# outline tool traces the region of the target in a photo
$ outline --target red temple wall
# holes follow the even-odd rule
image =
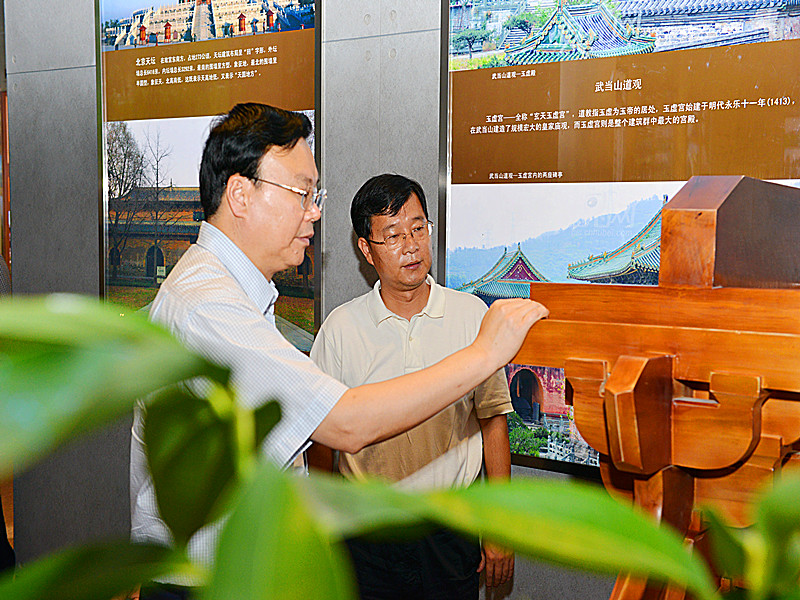
[[[523,369],[531,370],[536,376],[540,383],[542,388],[542,394],[541,411],[546,414],[551,415],[560,415],[565,416],[569,414],[570,407],[566,405],[564,395],[565,385],[565,381],[563,369],[536,366],[509,364],[506,368],[507,379],[510,386],[513,377],[518,372]]]

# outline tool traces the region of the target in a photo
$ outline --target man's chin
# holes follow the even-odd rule
[[[417,289],[425,283],[427,278],[427,272],[421,277],[412,277],[406,278],[402,283],[406,289],[411,290]]]
[[[305,254],[304,249],[300,249],[297,251],[292,253],[291,256],[284,255],[285,264],[286,266],[280,270],[284,271],[290,269],[295,269],[303,263],[305,259]]]

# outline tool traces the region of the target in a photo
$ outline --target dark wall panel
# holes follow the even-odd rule
[[[18,561],[23,564],[60,548],[92,540],[127,536],[130,527],[128,489],[128,464],[131,418],[69,445],[33,468],[15,478],[14,487],[15,549]]]
[[[8,82],[12,236],[13,293],[32,294],[67,292],[99,296],[101,287],[97,133],[97,100],[94,33],[94,2],[90,0],[64,0],[55,11],[51,2],[40,0],[5,0],[5,11]],[[15,543],[18,559],[24,563],[50,551],[90,539],[127,535],[129,524],[128,475],[129,423],[121,423],[73,444],[24,473],[18,473],[15,480]],[[47,31],[46,35],[37,35],[31,28],[31,15],[36,15],[36,31]]]
[[[91,66],[8,74],[9,90],[10,196],[12,212],[12,277],[15,293],[32,294],[55,292],[71,292],[98,296],[100,292],[99,258],[100,247],[95,68]]]

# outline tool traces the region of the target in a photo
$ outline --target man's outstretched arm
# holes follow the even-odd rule
[[[521,346],[529,329],[534,323],[548,315],[548,309],[535,301],[520,299],[495,301],[484,318],[476,340],[468,346],[426,369],[385,381],[351,388],[345,393],[311,436],[312,440],[333,448],[353,453],[374,442],[386,439],[411,428],[431,417],[478,385],[511,360]]]

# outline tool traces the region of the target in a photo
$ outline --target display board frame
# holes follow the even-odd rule
[[[800,174],[797,158],[800,147],[800,87],[787,81],[800,63],[800,13],[767,14],[754,4],[749,14],[701,14],[709,6],[673,6],[669,30],[645,0],[541,3],[538,10],[526,1],[472,3],[466,0],[443,3],[443,76],[445,148],[441,178],[446,188],[440,208],[440,263],[447,286],[476,294],[489,304],[497,298],[527,296],[525,281],[552,281],[582,285],[617,283],[656,285],[658,280],[661,208],[692,175],[736,174],[796,185]],[[512,27],[491,38],[492,19],[507,23],[542,17],[517,43],[504,43]],[[575,471],[575,463],[514,453],[513,463],[565,472]],[[479,40],[460,56],[456,41],[471,37]],[[529,428],[540,420],[536,409],[524,421]],[[550,415],[547,398],[533,403]]]
[[[9,162],[8,158],[9,152],[8,129],[8,99],[7,92],[3,90],[0,94],[0,170],[2,171],[0,199],[0,252],[10,271],[11,245],[11,233],[9,184]]]
[[[134,0],[96,0],[98,80],[98,143],[101,180],[101,295],[136,310],[148,306],[163,279],[197,235],[203,215],[199,200],[198,166],[207,131],[215,117],[228,111],[235,103],[253,101],[305,112],[314,123],[318,104],[319,58],[318,20],[321,15],[321,0],[299,4],[256,2],[223,3],[176,1],[151,8]],[[301,351],[309,352],[319,321],[319,293],[321,282],[319,240],[308,249],[304,264],[276,275],[275,282],[281,294],[275,310],[280,331]],[[138,181],[125,180],[125,173],[138,170]],[[308,141],[314,150],[315,133]]]

